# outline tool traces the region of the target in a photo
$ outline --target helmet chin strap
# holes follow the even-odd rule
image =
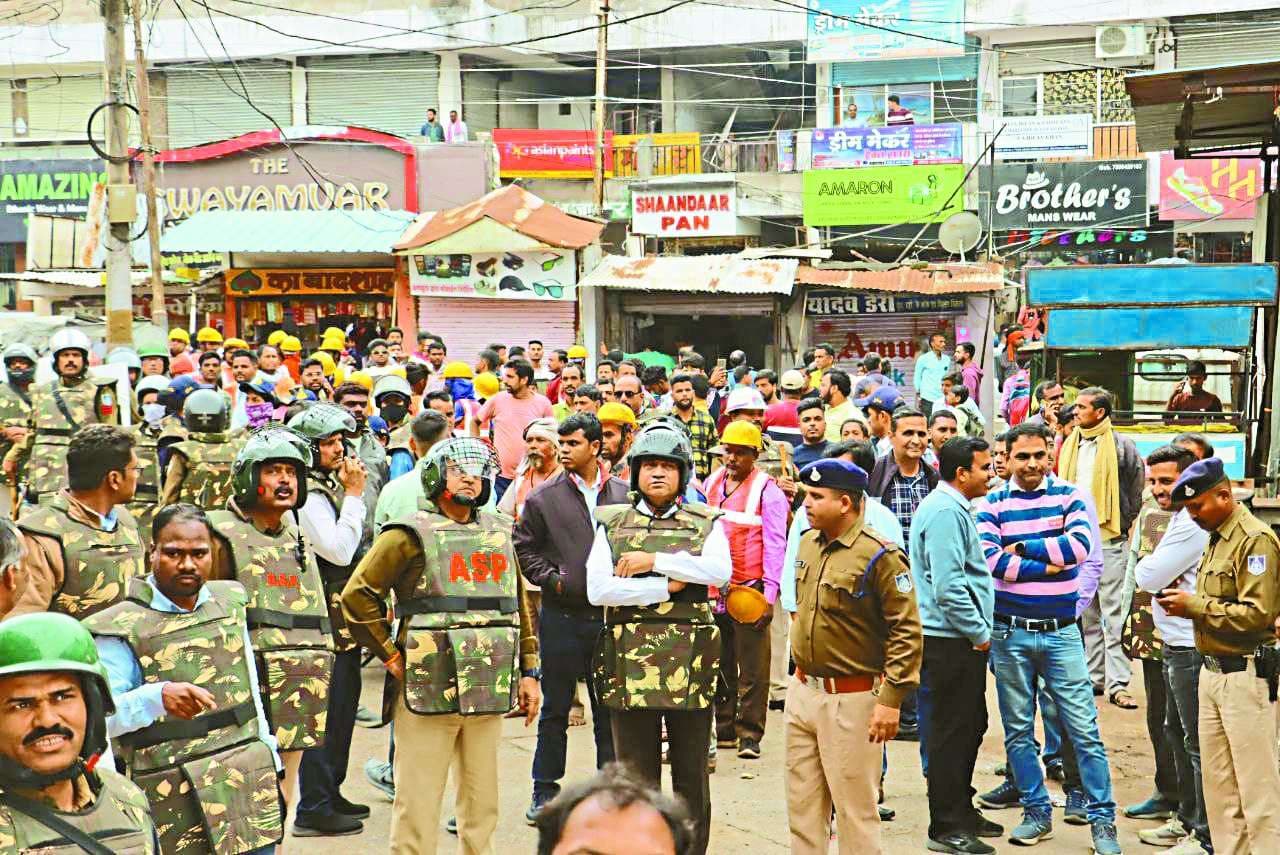
[[[29,769],[11,758],[0,755],[0,788],[9,789],[42,790],[58,782],[75,779],[91,771],[107,745],[105,721],[106,710],[104,699],[98,686],[93,680],[81,677],[88,721],[80,754],[69,766],[58,772],[42,773]]]
[[[86,773],[86,766],[83,758],[77,757],[72,764],[62,771],[53,773],[40,773],[25,767],[8,757],[0,756],[0,785],[5,789],[41,790],[61,781],[72,780]]]

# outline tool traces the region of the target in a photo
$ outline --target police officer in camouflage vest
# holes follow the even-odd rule
[[[148,547],[152,520],[160,507],[159,498],[163,477],[159,445],[162,434],[165,407],[161,400],[168,390],[170,380],[162,375],[147,375],[140,379],[134,391],[137,404],[132,430],[135,440],[135,449],[141,466],[134,498],[126,506],[134,517],[144,544]]]
[[[50,382],[32,387],[31,408],[24,440],[12,448],[5,459],[5,473],[11,476],[20,469],[24,474],[24,502],[31,503],[49,501],[67,482],[65,459],[70,438],[79,427],[95,423],[119,424],[120,419],[114,379],[98,379],[90,377],[88,371],[90,341],[84,333],[74,328],[64,327],[50,338],[53,369],[58,376]]]
[[[18,523],[24,537],[25,552],[22,565],[25,587],[8,616],[50,610],[82,619],[123,599],[128,580],[145,572],[143,547],[133,519],[125,505],[134,496],[140,465],[130,433],[114,425],[92,424],[79,429],[65,450],[69,487],[54,494],[46,503],[25,512]]]
[[[183,421],[190,435],[170,447],[160,504],[183,503],[193,504],[208,511],[222,509],[232,494],[231,473],[240,442],[229,435],[231,408],[229,400],[224,393],[210,388],[200,388],[190,394],[183,404]]]
[[[14,446],[25,438],[31,409],[30,388],[34,379],[38,354],[26,344],[14,343],[5,348],[0,358],[4,366],[5,382],[0,385],[0,459],[4,458]],[[19,501],[17,486],[23,474],[15,471],[14,477],[8,479],[11,489],[11,508],[16,509]]]
[[[366,484],[365,465],[349,451],[348,437],[356,435],[356,423],[347,411],[335,404],[319,403],[292,417],[288,427],[311,444],[312,463],[307,476],[307,498],[298,515],[304,536],[316,556],[333,629],[336,655],[330,684],[325,746],[304,751],[300,772],[300,795],[293,833],[296,837],[359,833],[370,808],[350,802],[339,792],[348,768],[350,743],[359,704],[361,649],[343,622],[340,601],[342,589],[365,551],[367,513],[362,494]]]
[[[605,628],[595,654],[594,677],[599,700],[609,707],[617,761],[629,764],[652,786],[660,786],[663,724],[668,742],[674,790],[684,798],[697,825],[696,853],[706,852],[710,833],[710,798],[707,763],[721,639],[709,603],[709,588],[728,585],[732,568],[729,544],[719,513],[702,504],[681,502],[693,468],[690,442],[683,430],[661,421],[639,432],[629,455],[632,503],[596,508],[596,535],[587,563],[587,595],[592,605],[605,606]]]
[[[233,496],[225,509],[208,514],[214,529],[213,550],[214,579],[240,581],[248,594],[247,616],[267,713],[286,772],[281,784],[287,805],[291,803],[302,750],[324,745],[328,689],[333,662],[332,628],[315,559],[290,512],[306,502],[306,473],[312,462],[308,443],[285,428],[266,428],[251,434],[237,456],[233,470]]]
[[[115,711],[107,677],[89,633],[74,618],[43,612],[0,622],[0,851],[8,853],[129,853],[151,855],[161,852],[147,799],[137,786],[97,761],[107,747],[105,717]]]
[[[503,716],[516,704],[524,713],[526,727],[537,717],[540,700],[537,642],[512,540],[512,519],[486,509],[497,461],[491,446],[475,438],[456,438],[434,445],[421,464],[424,500],[417,512],[386,524],[348,582],[342,597],[344,615],[355,639],[375,652],[392,676],[384,700],[384,718],[394,712],[396,749],[394,760],[395,797],[390,838],[391,851],[435,854],[441,803],[451,763],[456,765],[458,828],[462,852],[491,852],[498,819],[498,754]],[[394,638],[387,617],[387,598],[394,590],[400,631]]]
[[[191,505],[168,505],[155,518],[150,576],[131,580],[127,599],[87,619],[83,625],[94,635],[118,707],[107,720],[107,729],[131,779],[143,789],[160,833],[161,851],[175,855],[268,855],[283,835],[277,772],[279,761],[261,702],[253,649],[246,618],[248,596],[239,582],[207,581],[212,573],[212,532],[205,512]]]

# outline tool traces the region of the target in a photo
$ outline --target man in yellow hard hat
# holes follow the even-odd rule
[[[217,351],[223,346],[223,335],[215,328],[206,326],[200,329],[197,333],[197,341],[198,349],[202,352],[210,352]]]
[[[224,349],[228,352],[239,350],[249,349],[249,346],[246,340],[236,337],[226,338],[224,345]]]
[[[629,483],[630,475],[627,457],[631,447],[637,425],[637,420],[631,408],[618,402],[609,402],[602,405],[596,414],[602,426],[602,435],[601,458],[610,469],[610,474]]]
[[[168,347],[171,358],[175,358],[189,350],[190,342],[190,335],[185,329],[179,328],[175,328],[169,331],[168,342]]]
[[[278,347],[282,355],[282,362],[295,382],[300,381],[301,371],[301,354],[302,346],[299,338],[292,335],[286,335],[280,342]]]
[[[724,524],[730,543],[733,566],[730,588],[746,586],[762,593],[767,604],[763,614],[750,623],[741,622],[726,611],[725,597],[729,589],[721,590],[715,610],[721,638],[720,678],[716,700],[717,747],[737,748],[739,758],[758,759],[764,731],[769,692],[771,639],[769,632],[786,550],[789,501],[774,479],[756,464],[762,448],[762,434],[757,424],[741,418],[727,425],[721,435],[720,453],[722,466],[707,478],[703,490],[709,506],[724,512]]]
[[[267,338],[266,343],[274,347],[279,347],[280,343],[289,335],[284,329],[275,329]]]
[[[589,354],[586,348],[580,344],[569,347],[567,356],[570,362],[574,362],[584,369],[584,377],[586,376],[585,372],[586,362]]]

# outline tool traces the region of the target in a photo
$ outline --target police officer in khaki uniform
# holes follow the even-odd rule
[[[796,609],[790,637],[795,673],[786,698],[787,795],[793,855],[824,855],[828,851],[832,805],[835,809],[840,854],[876,855],[882,851],[877,806],[883,743],[896,736],[902,699],[919,685],[924,642],[909,565],[901,549],[863,525],[868,474],[855,464],[827,458],[801,469],[799,482],[805,486],[804,503],[812,529],[802,536],[796,559]]]
[[[1277,722],[1275,700],[1275,641],[1272,632],[1280,610],[1280,541],[1270,528],[1235,500],[1221,460],[1210,458],[1192,464],[1182,474],[1171,493],[1200,527],[1210,532],[1209,544],[1199,568],[1195,594],[1170,588],[1160,593],[1158,603],[1171,615],[1193,621],[1196,647],[1205,657],[1198,690],[1200,747],[1205,806],[1214,852],[1234,854],[1280,852],[1280,767],[1277,756]]]

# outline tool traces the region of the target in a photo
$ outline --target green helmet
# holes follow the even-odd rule
[[[288,422],[287,427],[312,444],[328,438],[337,433],[354,434],[358,432],[358,427],[354,418],[347,410],[336,404],[322,402],[309,407],[296,415]]]
[[[38,363],[38,357],[36,351],[28,345],[19,342],[11,344],[4,348],[1,358],[6,365],[9,360],[21,358],[26,360],[34,366]]]
[[[166,346],[162,343],[155,342],[140,344],[137,349],[137,354],[140,360],[142,359],[155,357],[162,358],[168,362],[170,358],[169,352]]]
[[[104,751],[107,744],[105,717],[116,712],[110,691],[107,670],[101,662],[92,636],[79,622],[67,615],[41,611],[0,621],[0,679],[17,675],[53,672],[70,672],[81,676],[88,716],[81,757],[87,759]],[[42,786],[82,774],[83,767],[77,763],[62,772],[49,775],[37,774],[5,757],[0,764],[0,782],[7,790],[11,785]]]
[[[376,406],[380,406],[380,401],[383,396],[389,394],[398,394],[404,397],[406,404],[411,401],[413,397],[412,388],[406,379],[394,374],[388,374],[378,379],[373,388],[372,398]]]
[[[229,398],[223,393],[210,387],[203,387],[191,393],[185,401],[183,412],[183,422],[189,431],[207,433],[220,433],[226,431],[229,426],[231,411]]]
[[[450,495],[453,501],[465,506],[479,507],[488,503],[492,479],[498,467],[498,461],[492,446],[481,439],[470,437],[448,439],[433,446],[423,461],[421,476],[425,496],[433,502],[446,492],[447,469],[451,465],[461,469],[465,473],[483,478],[481,494],[475,499]]]
[[[630,468],[630,487],[632,491],[639,491],[639,471],[641,461],[645,459],[665,459],[677,463],[681,469],[679,489],[680,496],[685,493],[691,477],[692,467],[692,449],[687,433],[664,419],[645,426],[636,436],[628,455],[628,461]]]
[[[298,495],[295,506],[301,508],[307,497],[306,474],[312,463],[312,454],[309,444],[292,430],[275,426],[263,428],[251,434],[237,455],[232,467],[232,485],[235,502],[242,508],[250,508],[257,499],[260,482],[260,469],[262,464],[269,462],[285,462],[294,464],[298,481]]]

